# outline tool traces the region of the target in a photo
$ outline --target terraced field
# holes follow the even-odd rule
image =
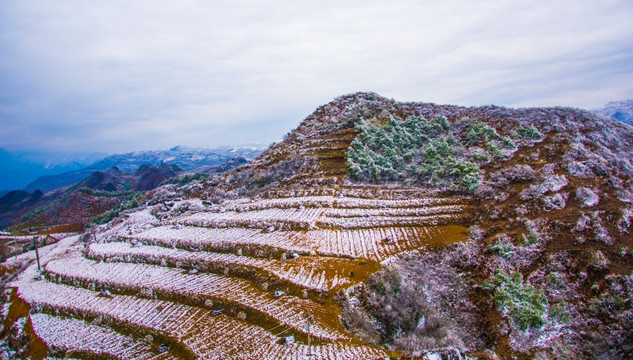
[[[353,338],[340,324],[334,296],[340,290],[364,281],[386,261],[402,252],[464,240],[465,228],[461,226],[468,211],[468,201],[460,197],[412,196],[409,189],[393,189],[365,196],[361,190],[350,187],[331,194],[326,191],[313,195],[283,197],[281,192],[268,199],[228,201],[220,205],[208,205],[197,199],[153,206],[128,215],[125,219],[102,226],[88,242],[71,237],[40,251],[42,270],[40,274],[32,257],[24,256],[8,261],[32,263],[11,285],[16,296],[29,304],[32,330],[49,347],[49,355],[125,359],[299,359],[309,356],[315,359],[382,359],[390,354]]]

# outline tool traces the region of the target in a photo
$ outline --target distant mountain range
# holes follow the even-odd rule
[[[95,217],[139,196],[138,194],[154,189],[164,181],[188,173],[199,173],[212,174],[224,172],[239,166],[255,158],[266,148],[262,145],[244,145],[235,147],[221,147],[213,149],[206,149],[178,146],[162,151],[146,151],[112,155],[86,166],[57,174],[40,176],[22,189],[0,192],[0,228],[4,228],[16,223],[22,216],[30,225],[45,226],[65,225],[70,229],[80,229]],[[18,163],[13,168],[20,168]]]
[[[80,169],[90,165],[104,158],[107,154],[101,153],[79,154],[67,154],[61,155],[39,152],[14,152],[0,149],[0,194],[8,192],[3,190],[20,189],[24,187],[39,176],[57,174]]]
[[[22,229],[30,228],[47,229],[55,231],[78,231],[101,214],[101,219],[107,219],[131,204],[136,206],[145,192],[152,190],[164,183],[183,185],[195,180],[205,180],[214,175],[228,171],[247,163],[245,157],[234,157],[215,165],[196,168],[194,174],[175,165],[163,162],[156,166],[146,163],[142,164],[134,173],[125,173],[115,166],[105,170],[96,170],[70,186],[61,187],[45,193],[39,189],[32,192],[21,190],[13,190],[0,195],[0,230],[16,224]],[[89,170],[85,170],[72,172],[77,175]],[[65,176],[60,179],[68,180],[72,176]],[[237,151],[227,153],[238,153]]]
[[[75,162],[64,167],[58,165],[45,171],[43,167],[38,167],[28,162],[15,160],[16,157],[5,151],[0,153],[0,173],[3,177],[0,181],[0,189],[23,189],[29,192],[39,190],[46,192],[72,184],[82,180],[96,171],[101,171],[116,167],[123,173],[131,174],[136,172],[141,165],[146,164],[157,166],[164,164],[175,165],[182,170],[194,172],[198,169],[203,170],[207,167],[222,164],[231,158],[240,157],[251,160],[262,152],[266,146],[258,144],[233,147],[227,146],[212,149],[194,148],[183,146],[177,146],[167,150],[133,152],[108,156],[104,158],[92,159],[91,163],[81,162]],[[8,154],[4,158],[2,154]]]
[[[123,173],[134,173],[142,164],[150,164],[156,166],[164,163],[177,166],[181,169],[187,171],[193,171],[204,166],[217,165],[223,163],[230,158],[241,157],[251,160],[260,154],[267,146],[259,144],[251,144],[253,145],[227,146],[210,149],[202,148],[196,148],[184,146],[176,146],[168,150],[148,151],[134,152],[122,154],[111,155],[96,163],[90,166],[91,169],[108,169],[114,166],[118,167]]]
[[[627,99],[629,100],[613,101],[609,102],[602,108],[592,110],[592,112],[608,117],[615,119],[630,125],[633,125],[633,99]]]

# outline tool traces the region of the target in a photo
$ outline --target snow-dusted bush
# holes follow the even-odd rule
[[[519,125],[510,136],[514,138],[519,138],[524,140],[535,141],[539,141],[543,139],[543,136],[534,126],[530,125],[526,127]]]
[[[543,209],[546,211],[559,210],[565,208],[567,199],[568,199],[569,195],[568,193],[555,193],[555,194],[542,198],[543,205]]]
[[[613,239],[609,234],[607,229],[603,227],[599,227],[596,231],[596,238],[595,236],[596,241],[602,242],[610,246],[614,244],[614,240]]]
[[[627,207],[622,210],[622,214],[617,224],[617,226],[621,233],[628,233],[628,230],[631,224],[631,220],[633,217],[633,208],[631,207]]]
[[[540,253],[535,245],[538,244],[539,239],[537,236],[533,243],[529,241],[523,242],[520,237],[518,241],[519,247],[514,244],[511,237],[503,232],[495,237],[494,242],[488,246],[488,252],[494,255],[490,259],[489,267],[492,271],[501,270],[499,271],[511,272],[520,269],[528,268],[538,257]]]
[[[521,183],[533,181],[535,180],[537,175],[530,165],[522,164],[520,165],[516,165],[511,167],[505,168],[494,173],[490,177],[492,182],[498,187],[506,186],[509,183]]]
[[[525,204],[521,204],[515,208],[515,213],[520,216],[524,216],[528,214],[529,213],[529,209],[527,205]]]
[[[595,235],[595,240],[604,243],[608,245],[613,245],[614,240],[609,234],[607,229],[603,225],[600,215],[601,212],[595,211],[592,223]]]
[[[585,187],[580,186],[576,190],[576,195],[577,199],[581,202],[581,207],[592,207],[598,204],[599,200],[599,196],[592,189]]]
[[[554,175],[558,167],[558,164],[556,163],[546,163],[543,167],[541,171],[542,175],[546,176],[550,176]]]
[[[472,124],[463,139],[452,129],[446,118],[440,116],[430,121],[421,117],[411,117],[402,122],[391,119],[382,127],[380,123],[360,121],[357,126],[358,135],[352,142],[347,155],[347,168],[351,176],[357,179],[378,181],[391,180],[402,180],[408,183],[427,183],[475,192],[481,179],[481,172],[477,164],[466,157],[465,145],[477,145],[483,141],[489,144],[496,144],[498,135],[494,130],[484,125]],[[493,141],[491,133],[497,134]]]
[[[469,238],[474,241],[479,241],[483,239],[485,235],[485,231],[479,226],[478,225],[474,225],[469,228]]]
[[[587,214],[583,212],[579,218],[577,220],[576,225],[573,230],[576,232],[582,232],[588,229],[590,225],[591,221],[591,219]]]
[[[510,237],[505,234],[501,234],[496,237],[495,242],[488,247],[491,252],[502,257],[508,257],[514,252],[515,248],[512,242]]]
[[[516,326],[525,332],[530,328],[540,329],[546,322],[546,316],[549,306],[548,300],[541,290],[537,290],[528,282],[524,282],[523,275],[519,272],[514,272],[512,275],[499,270],[494,276],[490,283],[485,286],[494,290],[494,294],[493,298],[501,313],[509,317]]]
[[[581,162],[575,161],[571,161],[567,164],[566,168],[569,174],[574,177],[583,178],[587,179],[596,177],[590,168]]]
[[[517,239],[518,245],[525,246],[531,246],[535,245],[539,243],[539,236],[533,233],[528,233],[530,234],[520,234]]]
[[[520,197],[521,200],[525,200],[539,198],[543,195],[549,192],[556,192],[568,185],[568,181],[564,175],[551,175],[545,177],[542,182],[538,184],[534,184],[529,187],[521,192]]]
[[[599,250],[595,250],[590,254],[589,265],[597,269],[602,270],[606,269],[608,266],[608,261],[606,257],[603,253],[603,252]]]
[[[614,241],[610,235],[608,231],[603,224],[601,217],[602,211],[594,211],[593,213],[589,214],[583,212],[577,221],[576,225],[573,230],[574,232],[581,233],[585,232],[592,231],[594,236],[594,240],[600,242],[604,243],[608,245],[613,245]],[[580,240],[584,241],[584,237],[581,237]]]
[[[586,163],[586,164],[591,170],[594,174],[601,177],[605,177],[609,175],[609,173],[606,163],[605,165],[606,161],[604,158],[598,156],[598,155],[593,154],[590,158]]]

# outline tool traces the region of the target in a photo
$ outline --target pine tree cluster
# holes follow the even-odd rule
[[[403,121],[391,119],[384,125],[375,120],[363,120],[357,123],[358,135],[353,141],[347,155],[347,168],[350,175],[357,180],[370,181],[402,181],[409,185],[414,184],[429,184],[457,190],[472,192],[476,190],[482,179],[482,172],[478,165],[489,162],[491,158],[504,157],[504,149],[515,150],[516,146],[510,138],[499,135],[496,130],[479,121],[467,120],[458,127],[452,127],[445,117],[440,116],[430,120],[420,117],[410,117]]]

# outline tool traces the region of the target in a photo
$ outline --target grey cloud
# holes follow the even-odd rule
[[[330,1],[316,2],[268,1],[206,2],[129,1],[85,2],[74,0],[47,2],[25,0],[0,3],[0,147],[121,152],[132,150],[166,148],[178,144],[210,146],[239,142],[269,142],[280,138],[320,104],[342,94],[365,89],[401,100],[418,100],[466,105],[491,104],[513,106],[566,105],[591,108],[616,99],[633,97],[633,24],[633,4],[628,1],[595,2],[559,1],[390,1]]]

